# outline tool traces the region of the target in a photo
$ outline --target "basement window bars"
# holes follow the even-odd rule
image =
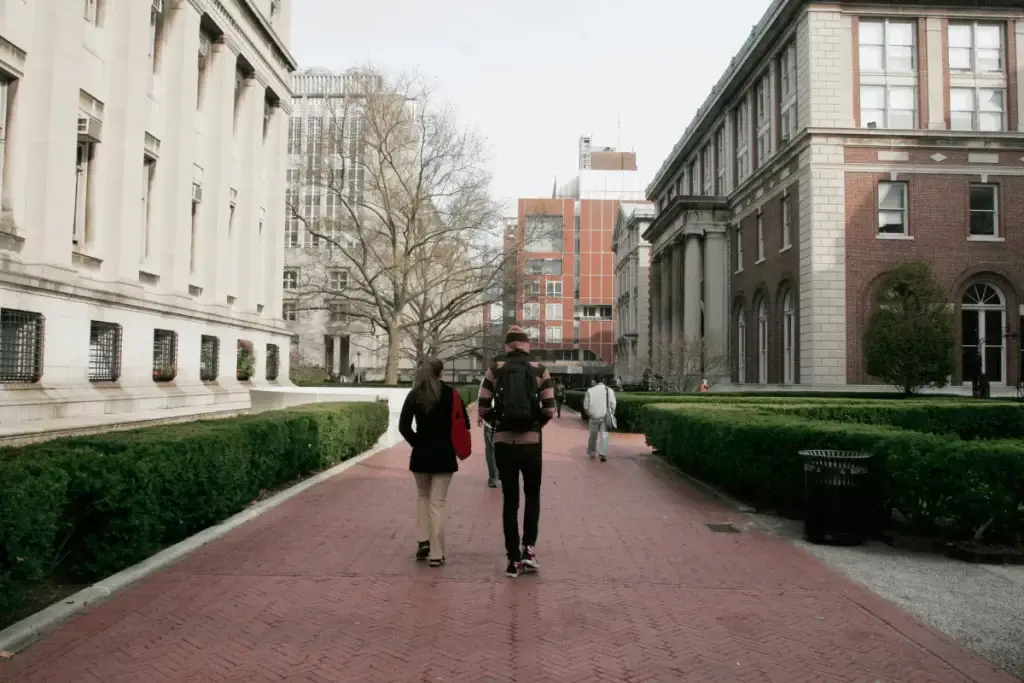
[[[267,344],[266,349],[266,361],[265,376],[268,381],[273,381],[277,380],[279,374],[280,360],[280,353],[279,346],[274,344]]]
[[[35,383],[41,379],[43,368],[44,316],[39,313],[14,309],[0,309],[0,383]]]
[[[159,329],[154,330],[152,377],[154,382],[168,382],[174,380],[177,373],[177,357],[178,335],[174,331]]]
[[[219,338],[212,336],[202,335],[200,349],[200,380],[208,382],[216,381],[219,375]]]
[[[119,379],[121,371],[122,328],[119,324],[100,321],[91,321],[90,332],[89,363],[89,382],[114,382]]]
[[[254,348],[252,343],[246,340],[237,340],[236,370],[236,378],[240,381],[249,381],[255,373],[255,361]]]

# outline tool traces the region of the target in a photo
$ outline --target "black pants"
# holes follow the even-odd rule
[[[562,404],[562,400],[556,398],[556,404],[557,416],[560,417],[561,410]]]
[[[495,443],[495,456],[499,472],[503,496],[503,527],[507,556],[510,561],[519,561],[521,550],[518,520],[519,500],[519,481],[521,472],[523,483],[523,492],[525,497],[522,545],[531,546],[536,545],[540,508],[540,492],[542,469],[542,444],[513,444]]]

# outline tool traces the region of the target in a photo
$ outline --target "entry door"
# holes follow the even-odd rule
[[[963,333],[962,362],[964,381],[970,382],[983,374],[991,383],[1004,383],[1003,311],[999,310],[962,310],[962,329]]]

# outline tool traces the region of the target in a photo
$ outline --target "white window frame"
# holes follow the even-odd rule
[[[537,302],[528,302],[523,304],[522,308],[524,321],[536,321],[540,320],[540,304]]]
[[[545,284],[545,292],[547,297],[563,297],[563,284],[561,280],[548,280]]]
[[[764,219],[762,211],[758,211],[756,223],[757,253],[757,260],[754,265],[764,262],[766,258],[766,252],[764,226]]]
[[[909,187],[907,182],[901,181],[879,181],[877,190],[876,214],[878,219],[876,230],[876,236],[881,239],[904,239],[910,236],[909,223]],[[901,188],[902,202],[902,209],[883,209],[881,205],[883,196],[883,188],[893,186]],[[902,213],[903,230],[899,232],[881,232],[883,212],[889,214]]]
[[[1007,89],[1003,87],[972,87],[950,86],[950,130],[963,131],[1000,132],[1006,131],[1008,126],[1007,103]],[[983,103],[988,101],[988,93],[999,95],[1001,100],[1000,109],[982,109]],[[957,94],[970,96],[971,102],[970,108],[957,107]],[[969,118],[964,126],[964,117],[965,113]],[[994,125],[990,122],[997,119],[998,123]]]
[[[796,342],[795,315],[795,310],[792,291],[787,289],[783,299],[783,340],[784,362],[784,384],[791,385],[795,383],[795,346]]]
[[[545,303],[545,320],[562,320],[563,308],[562,303]]]
[[[298,287],[299,269],[295,268],[284,268],[282,276],[282,286],[283,290],[296,290]]]
[[[768,384],[768,319],[766,301],[762,298],[759,303],[757,311],[758,353],[758,384]]]
[[[792,229],[791,196],[787,189],[782,193],[781,204],[781,242],[780,253],[792,247]]]
[[[757,155],[756,162],[756,168],[762,167],[772,154],[771,133],[772,93],[770,74],[765,73],[759,81],[755,89],[757,127],[756,144]]]
[[[997,241],[1001,239],[999,203],[1000,199],[999,185],[991,183],[972,183],[969,188],[969,211],[970,219],[968,225],[968,238],[975,241]],[[973,195],[975,188],[991,190],[993,203],[993,207],[991,211],[984,209],[975,209],[972,204]],[[993,230],[992,234],[977,234],[973,232],[973,219],[975,214],[991,214]]]
[[[76,146],[76,172],[75,199],[73,223],[72,243],[82,249],[89,239],[89,217],[91,206],[93,163],[95,156],[95,147],[97,143],[84,141],[79,141]]]
[[[1007,64],[1007,53],[1006,24],[995,22],[974,22],[950,21],[948,29],[949,43],[948,62],[951,75],[968,74],[1002,74],[1006,72]],[[995,28],[999,35],[999,44],[997,48],[982,48],[978,46],[978,28]],[[998,69],[979,69],[980,55],[983,52],[989,53],[998,52]],[[954,45],[953,41],[956,28],[967,28],[970,33],[970,44],[965,46]],[[954,67],[954,53],[967,51],[969,55],[969,66],[965,68]]]
[[[563,340],[563,330],[561,324],[556,326],[547,326],[545,332],[545,341],[552,343],[561,343]]]
[[[862,19],[859,24],[858,55],[859,70],[862,75],[866,73],[893,73],[912,74],[916,72],[918,61],[918,30],[916,20],[896,19]],[[893,27],[900,25],[910,28],[911,45],[893,43],[890,39]],[[871,69],[866,67],[863,59],[866,48],[879,50],[881,55],[881,69]],[[901,50],[909,48],[910,64],[908,69],[893,68],[890,63],[897,60],[893,53],[897,50]],[[883,43],[865,43],[865,37],[868,32],[864,28],[873,25],[881,25]]]
[[[714,196],[714,175],[712,172],[713,149],[711,144],[706,144],[701,153],[702,177],[703,185],[702,192],[704,196]]]
[[[349,279],[348,276],[348,271],[343,269],[331,269],[328,273],[328,290],[334,292],[340,292],[345,290],[348,286]]]
[[[795,42],[791,42],[781,53],[778,66],[780,74],[780,138],[783,145],[787,144],[795,135],[797,127],[797,83],[796,46]]]
[[[296,303],[293,301],[284,301],[282,304],[282,319],[285,321],[293,322],[298,320],[298,312]]]
[[[140,263],[146,263],[149,258],[152,244],[151,225],[152,190],[156,164],[156,158],[144,155],[142,174],[142,217]]]
[[[721,126],[716,134],[716,150],[715,157],[717,184],[715,190],[716,196],[723,196],[727,194],[728,164],[728,159],[726,141],[726,126]]]
[[[9,113],[8,104],[9,100],[10,88],[12,81],[8,80],[3,74],[0,74],[0,210],[3,210],[3,204],[5,185],[6,145]]]
[[[746,384],[746,342],[747,333],[745,315],[745,309],[741,307],[738,312],[737,317],[737,384]]]
[[[529,340],[532,342],[539,341],[540,337],[540,329],[537,327],[530,326],[532,327],[525,327],[524,331],[527,335]]]
[[[903,130],[920,128],[918,95],[917,60],[918,41],[916,20],[872,19],[862,21],[858,49],[858,58],[860,65],[860,94],[861,102],[859,115],[862,127],[867,128],[872,120],[877,128]],[[900,25],[909,28],[911,42],[910,46],[893,44],[890,40],[893,25]],[[909,48],[910,53],[910,69],[892,68],[890,62],[894,61],[891,52]],[[866,68],[863,59],[865,49],[881,50],[882,69]],[[881,26],[883,43],[879,44],[865,42],[866,26]],[[896,107],[893,100],[898,95],[908,96],[912,108]],[[880,107],[867,107],[866,103],[872,99],[872,93],[882,102]],[[909,122],[893,121],[900,113],[909,118]]]
[[[878,129],[910,130],[918,127],[917,85],[906,84],[892,85],[868,83],[862,83],[861,88],[861,126],[867,128],[872,121]],[[911,109],[894,107],[893,101],[895,93],[909,94],[912,105]],[[866,107],[865,103],[869,98],[867,93],[880,93],[883,104],[882,108],[872,107]],[[893,119],[897,114],[909,112],[910,122],[909,127],[898,127],[894,125]],[[877,112],[877,116],[871,116],[868,112]]]
[[[749,102],[749,98],[746,94],[742,101],[734,111],[736,136],[735,174],[737,187],[750,175],[750,136],[751,120]]]
[[[1007,317],[1006,297],[1001,288],[989,282],[976,282],[966,289],[961,299],[960,332],[962,348],[980,348],[982,361],[981,373],[986,373],[987,357],[985,351],[991,348],[999,348],[1001,358],[1000,362],[1001,370],[1000,376],[993,384],[1001,386],[1006,384],[1007,370],[1008,345],[1004,337],[1000,336],[996,343],[990,343],[985,336],[986,320],[989,314],[997,313],[1000,318],[999,330],[1005,330]],[[979,343],[976,347],[967,343],[966,333],[963,327],[963,313],[973,313],[978,317]],[[984,287],[989,289],[998,297],[998,303],[966,303],[967,295],[976,287]],[[961,368],[962,375],[965,368]]]
[[[736,273],[742,272],[744,268],[743,230],[741,225],[737,224],[736,229],[736,246],[737,260]]]

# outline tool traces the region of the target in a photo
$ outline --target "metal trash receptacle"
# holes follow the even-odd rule
[[[862,452],[833,450],[805,450],[798,453],[804,458],[805,502],[804,536],[807,541],[818,544],[859,545],[866,541],[873,514],[873,505],[870,464],[873,458],[872,454]]]

